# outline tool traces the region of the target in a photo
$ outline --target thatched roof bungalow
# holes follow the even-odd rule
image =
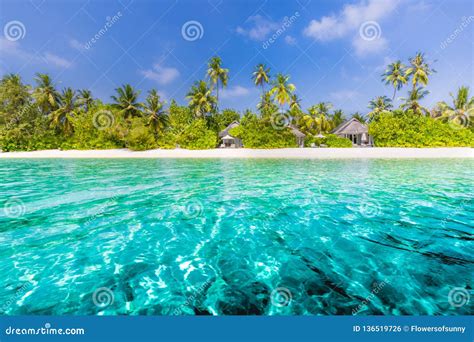
[[[233,136],[229,134],[229,130],[240,125],[239,121],[234,121],[230,124],[223,130],[219,133],[219,137],[222,141],[221,145],[218,147],[225,148],[239,148],[243,147],[242,140]]]
[[[332,133],[338,136],[350,139],[354,145],[359,146],[372,146],[373,144],[372,137],[368,133],[368,126],[362,123],[355,118],[351,118],[338,126],[330,133]]]
[[[289,127],[293,135],[295,136],[297,145],[299,147],[304,147],[304,140],[306,136],[305,134],[292,125],[289,126]]]

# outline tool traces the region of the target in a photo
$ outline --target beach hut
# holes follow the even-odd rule
[[[289,127],[293,135],[295,136],[297,145],[299,147],[304,147],[304,142],[306,135],[296,128],[295,126],[291,125]]]
[[[233,128],[237,127],[241,124],[238,121],[234,121],[230,124],[223,130],[219,133],[219,138],[220,138],[222,142],[220,146],[222,148],[239,148],[243,147],[242,140],[238,138],[234,137],[230,134],[229,135],[229,130]]]
[[[372,146],[373,144],[372,137],[368,133],[368,126],[362,123],[355,118],[352,118],[337,126],[331,133],[341,137],[347,138],[352,141],[353,145],[358,146]]]

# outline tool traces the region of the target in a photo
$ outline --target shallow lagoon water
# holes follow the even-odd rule
[[[474,212],[473,207],[474,162],[470,160],[142,160],[1,160],[0,168],[0,311],[9,315],[27,314],[46,315],[108,315],[121,314],[144,315],[341,315],[407,315],[472,314]],[[453,305],[453,288],[471,296],[471,301],[461,306]]]

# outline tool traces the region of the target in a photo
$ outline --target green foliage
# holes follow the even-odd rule
[[[237,111],[230,109],[226,109],[219,113],[212,113],[208,118],[208,127],[218,133],[219,132],[226,128],[229,124],[235,121],[239,121],[240,119],[240,115]]]
[[[169,110],[169,123],[171,131],[175,135],[179,135],[190,125],[193,120],[193,115],[190,109],[184,106],[180,106],[173,100],[170,105]]]
[[[207,128],[207,124],[205,119],[196,119],[181,133],[177,139],[177,143],[179,144],[181,148],[192,149],[209,149],[217,147],[217,133]]]
[[[313,143],[317,146],[325,145],[326,147],[339,148],[345,148],[352,147],[352,143],[349,139],[340,137],[336,135],[332,134],[326,134],[324,138],[318,138],[315,136],[307,136],[305,140],[305,146],[310,147]]]
[[[387,112],[380,115],[378,120],[373,122],[369,126],[369,133],[373,136],[376,147],[439,147],[474,146],[474,134],[471,130],[454,126],[428,117],[413,114],[410,110],[401,115],[397,115]]]
[[[13,120],[13,118],[18,110],[23,108],[31,103],[31,97],[29,93],[29,87],[23,84],[19,76],[14,74],[11,74],[4,76],[0,82],[0,125],[5,124]]]
[[[143,104],[138,102],[138,99],[140,92],[135,90],[130,84],[126,84],[116,89],[117,96],[110,96],[114,101],[113,107],[117,109],[119,114],[125,118],[134,117],[138,117],[142,116],[141,108],[143,108]]]
[[[268,120],[258,118],[255,114],[248,112],[242,119],[241,125],[230,130],[229,132],[231,135],[242,139],[244,147],[249,148],[276,148],[297,147],[295,136],[291,132],[289,128],[279,129],[275,129]]]
[[[212,94],[212,90],[205,81],[201,80],[202,81],[196,81],[186,96],[189,101],[189,106],[195,118],[200,118],[204,117],[214,111],[216,106],[217,100]]]
[[[127,124],[121,115],[118,115],[115,109],[110,106],[99,105],[86,112],[82,112],[74,118],[73,122],[74,130],[74,134],[72,138],[68,139],[67,143],[60,147],[64,149],[70,148],[79,149],[100,149],[121,148],[125,147],[125,137],[127,133]]]
[[[54,149],[59,147],[61,139],[49,125],[49,121],[47,117],[42,114],[36,105],[28,104],[22,107],[10,117],[8,122],[4,125],[0,127],[0,149],[3,151],[28,151],[46,149]]]
[[[330,134],[326,136],[324,143],[327,147],[340,148],[345,148],[352,147],[352,143],[349,139],[341,137],[338,136],[333,134]]]
[[[176,148],[177,140],[176,136],[175,136],[172,132],[168,131],[158,136],[156,140],[158,149],[159,148],[166,149],[172,149]]]
[[[13,74],[4,75],[0,82],[0,149],[4,151],[51,149],[106,149],[127,147],[134,150],[157,148],[174,148],[178,145],[190,149],[214,149],[218,143],[217,133],[234,121],[240,120],[241,125],[231,130],[230,134],[241,139],[246,148],[274,148],[297,147],[296,138],[289,128],[275,128],[275,115],[285,116],[288,122],[296,126],[306,134],[305,146],[324,144],[329,147],[351,147],[351,141],[328,133],[343,121],[344,113],[340,110],[331,110],[332,104],[322,102],[305,110],[301,108],[295,85],[289,83],[289,76],[280,74],[272,79],[266,66],[258,65],[253,74],[254,85],[261,87],[262,95],[257,107],[260,117],[248,110],[241,119],[237,111],[228,108],[218,113],[217,106],[218,90],[227,85],[229,71],[221,67],[221,60],[217,57],[210,60],[208,72],[209,84],[204,81],[196,82],[187,95],[189,106],[180,106],[173,99],[167,110],[156,89],[149,91],[144,103],[139,101],[140,91],[127,84],[117,88],[112,104],[105,104],[86,89],[76,91],[69,87],[59,93],[52,78],[46,74],[36,74],[34,87],[22,83],[20,76]],[[383,80],[394,88],[394,94],[410,81],[412,86],[408,96],[399,108],[393,110],[391,100],[385,96],[376,97],[370,104],[371,109],[369,133],[373,136],[376,146],[428,147],[447,146],[473,146],[474,136],[473,120],[474,112],[474,98],[469,96],[469,89],[465,86],[460,88],[451,105],[441,101],[428,115],[428,110],[420,104],[427,91],[421,86],[426,86],[430,75],[434,72],[425,60],[422,53],[410,59],[407,68],[398,61],[389,66]],[[326,138],[316,138],[317,133],[323,133]],[[271,84],[270,90],[265,91],[265,84]],[[362,122],[364,117],[354,114]]]
[[[149,127],[145,125],[144,120],[137,118],[132,121],[130,130],[127,135],[125,141],[128,148],[132,150],[141,151],[156,148],[157,146],[153,133]]]

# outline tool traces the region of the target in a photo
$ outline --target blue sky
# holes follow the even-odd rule
[[[1,0],[0,11],[1,34],[0,39],[0,73],[18,73],[28,82],[32,82],[36,72],[50,73],[59,87],[90,88],[96,97],[109,101],[116,87],[127,82],[140,89],[143,97],[149,89],[156,88],[168,101],[173,98],[184,105],[186,93],[194,81],[204,78],[207,60],[216,53],[222,58],[224,67],[231,69],[228,88],[222,93],[220,108],[254,109],[260,94],[251,81],[251,73],[256,64],[265,63],[270,67],[272,76],[279,72],[290,75],[305,108],[320,101],[328,101],[350,113],[357,111],[367,113],[367,102],[376,95],[392,95],[392,89],[380,82],[380,75],[388,62],[398,59],[404,60],[422,50],[436,71],[427,88],[430,92],[424,104],[431,105],[440,100],[449,100],[449,94],[461,85],[473,86],[474,3],[468,0],[432,1],[389,0],[335,1],[297,0],[293,1],[207,0],[154,1],[146,0],[95,1]],[[405,96],[408,89],[404,89],[399,96]]]

